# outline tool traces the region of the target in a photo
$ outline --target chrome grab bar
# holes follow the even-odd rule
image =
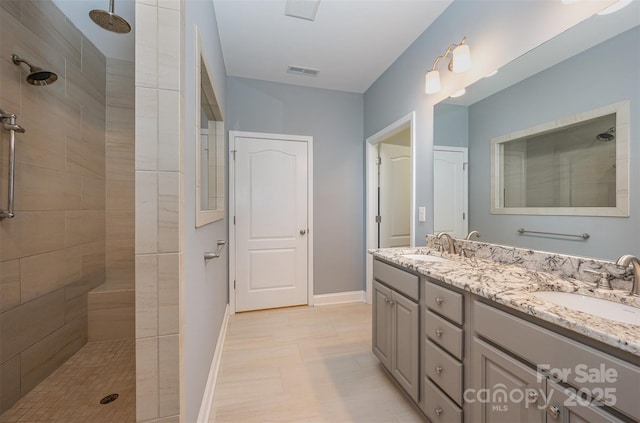
[[[218,240],[217,243],[217,250],[214,252],[205,252],[204,255],[204,259],[205,261],[217,258],[219,258],[222,250],[226,244],[226,240]]]
[[[516,231],[521,235],[526,233],[537,234],[547,235],[560,236],[571,237],[582,238],[580,239],[586,240],[590,238],[590,236],[588,233],[578,234],[580,235],[570,234],[559,233],[547,232],[543,232],[526,230],[523,228],[521,228]]]
[[[15,132],[24,133],[26,130],[16,123],[16,115],[14,114],[8,113],[0,109],[0,120],[2,123],[2,127],[10,132],[9,161],[9,175],[8,202],[7,211],[0,210],[0,221],[6,218],[14,218],[14,188],[15,166]]]

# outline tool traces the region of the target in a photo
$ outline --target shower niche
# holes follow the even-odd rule
[[[629,176],[629,144],[628,140],[629,102],[622,102],[536,126],[493,139],[491,143],[492,173],[491,189],[493,214],[585,215],[598,216],[629,216],[628,180]]]

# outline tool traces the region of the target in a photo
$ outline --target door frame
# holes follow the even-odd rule
[[[377,249],[377,224],[375,220],[377,213],[377,144],[408,127],[410,131],[411,153],[411,165],[410,190],[411,194],[410,203],[411,214],[410,221],[410,247],[415,247],[415,219],[416,215],[415,202],[416,195],[415,190],[416,165],[415,110],[406,115],[366,139],[366,191],[366,249]],[[367,303],[371,304],[372,300],[373,276],[373,257],[365,251],[366,257],[366,297]]]
[[[236,307],[235,302],[235,291],[234,284],[236,276],[236,261],[235,217],[236,213],[235,202],[235,154],[236,138],[253,138],[269,140],[280,140],[307,143],[307,213],[308,225],[307,240],[308,244],[307,253],[307,306],[313,306],[313,297],[314,293],[313,286],[313,237],[314,233],[313,226],[313,136],[277,134],[229,130],[229,136],[229,216],[228,220],[229,244],[228,252],[229,256],[228,299],[230,314],[235,314]]]

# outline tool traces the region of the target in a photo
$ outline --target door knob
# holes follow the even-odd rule
[[[306,230],[305,229],[301,229],[300,232],[301,235],[305,235],[306,234]]]

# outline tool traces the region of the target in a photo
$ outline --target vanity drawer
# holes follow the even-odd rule
[[[373,264],[373,272],[374,278],[394,289],[404,294],[417,302],[419,301],[419,280],[418,276],[412,274],[382,262],[374,259]]]
[[[535,365],[543,365],[553,369],[561,369],[567,373],[567,382],[577,388],[583,388],[588,392],[600,392],[607,389],[615,388],[615,404],[607,404],[640,421],[640,403],[638,399],[640,380],[640,367],[636,362],[630,363],[546,329],[520,318],[475,300],[473,307],[473,322],[475,332],[501,346],[505,349]],[[615,373],[615,380],[607,380],[607,375]],[[596,380],[585,377],[592,372]]]
[[[425,302],[428,308],[445,317],[460,325],[463,323],[463,296],[460,294],[440,286],[427,281],[425,284]]]
[[[424,325],[425,335],[427,336],[434,342],[443,348],[457,358],[461,360],[463,356],[464,334],[464,330],[445,320],[429,310],[425,310],[424,316]]]
[[[424,366],[426,375],[459,405],[462,405],[463,377],[463,364],[453,358],[429,340],[425,338],[425,349]]]
[[[424,377],[424,393],[423,410],[431,422],[436,423],[461,423],[463,420],[463,414],[461,409],[452,401],[448,398],[426,377]]]

